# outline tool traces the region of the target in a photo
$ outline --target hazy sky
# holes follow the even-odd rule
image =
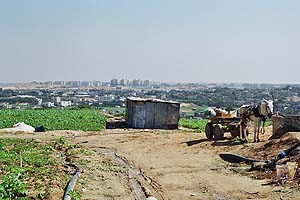
[[[106,81],[113,78],[142,79],[166,82],[255,82],[278,83],[300,83],[300,1],[296,0],[157,0],[50,0],[46,1],[36,0],[0,0],[0,82],[19,82],[57,80],[101,80]]]

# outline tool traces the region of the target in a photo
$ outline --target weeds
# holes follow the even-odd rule
[[[77,200],[81,200],[81,196],[82,197],[80,193],[74,190],[71,190],[69,193],[71,197],[71,199]]]
[[[235,145],[239,145],[248,143],[248,141],[243,139],[241,139],[237,137],[235,139],[234,137],[231,141],[232,144]]]
[[[8,200],[9,199],[15,199],[18,197],[24,197],[28,194],[28,190],[27,192],[26,188],[28,184],[27,182],[22,181],[23,175],[23,170],[17,168],[13,168],[15,169],[10,173],[4,176],[3,179],[2,183],[0,185],[0,199]]]
[[[52,196],[54,187],[62,191],[66,184],[70,178],[69,175],[65,174],[63,166],[62,157],[70,160],[75,159],[78,155],[86,153],[80,144],[69,144],[64,137],[60,137],[56,141],[47,144],[45,143],[41,144],[31,139],[27,140],[15,139],[0,139],[0,200],[5,200],[18,199],[22,200],[37,199],[47,199]],[[81,196],[78,192],[74,191],[72,198],[80,200]]]
[[[40,144],[32,140],[10,139],[0,139],[0,168],[1,172],[0,177],[0,199],[36,199],[47,198],[51,184],[45,184],[45,179],[49,183],[55,180],[61,180],[60,178],[65,176],[62,170],[58,170],[61,165],[60,156],[53,146],[49,144]],[[66,183],[58,183],[62,185]]]

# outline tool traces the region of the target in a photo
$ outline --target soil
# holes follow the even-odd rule
[[[232,165],[220,159],[218,154],[222,152],[231,152],[255,158],[271,158],[275,156],[290,143],[275,146],[277,140],[272,140],[273,144],[267,139],[271,136],[272,128],[268,127],[265,134],[261,138],[261,142],[235,145],[231,142],[230,133],[224,135],[229,138],[216,141],[206,139],[205,133],[197,133],[185,130],[178,130],[172,131],[156,130],[111,129],[98,132],[64,131],[54,131],[42,133],[26,134],[14,134],[2,133],[1,137],[35,138],[41,140],[54,140],[62,135],[72,143],[80,144],[91,152],[85,155],[81,164],[83,171],[76,186],[82,195],[82,199],[94,199],[101,200],[114,199],[118,200],[143,199],[154,197],[159,200],[183,200],[205,199],[210,200],[237,199],[298,199],[300,192],[294,186],[286,185],[270,184],[274,176],[263,176],[257,177],[258,173],[248,172],[249,166],[245,165]]]

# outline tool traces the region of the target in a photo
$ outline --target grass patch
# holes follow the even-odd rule
[[[265,122],[265,127],[267,127],[272,125],[272,120],[273,119],[267,118]]]
[[[70,169],[63,166],[66,162],[74,163],[79,162],[78,157],[86,154],[86,150],[81,145],[68,143],[64,137],[60,137],[51,143],[39,143],[32,139],[28,140],[16,139],[0,139],[0,200],[19,199],[23,200],[36,199],[61,199],[63,195],[64,189],[67,183],[71,179]],[[71,196],[75,199],[81,199],[81,194],[73,190]],[[64,172],[69,172],[68,175]]]
[[[1,119],[0,124],[0,128],[8,128],[12,127],[15,123],[20,122],[24,122],[29,125],[35,127],[39,125],[43,125],[47,130],[73,130],[94,131],[98,131],[104,129],[106,125],[106,119],[99,111],[92,109],[69,110],[49,109],[44,109],[40,110],[0,110],[0,117]]]
[[[199,132],[203,132],[205,131],[205,127],[207,123],[210,120],[204,119],[200,120],[196,119],[180,119],[179,122],[179,126],[182,126],[183,127],[197,130]]]
[[[54,144],[40,144],[33,140],[9,139],[0,139],[0,169],[1,173],[0,178],[0,199],[43,199],[49,197],[53,189],[58,189],[64,188],[66,184],[67,176],[63,171],[60,153],[55,148]]]

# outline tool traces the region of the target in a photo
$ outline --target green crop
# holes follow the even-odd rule
[[[61,152],[54,148],[53,144],[42,144],[30,139],[26,140],[16,139],[6,139],[0,139],[0,172],[1,170],[0,179],[0,199],[8,200],[9,199],[40,199],[39,196],[50,195],[46,193],[52,187],[54,182],[63,188],[66,182],[62,181],[64,177],[68,177],[62,170],[62,161]]]
[[[199,132],[203,132],[205,131],[205,127],[208,121],[207,119],[197,120],[199,119],[180,119],[179,124],[181,126],[186,128],[195,129]]]
[[[12,127],[15,123],[19,122],[23,122],[34,127],[42,125],[48,130],[75,130],[92,131],[96,131],[104,129],[106,125],[106,119],[99,111],[91,109],[71,110],[47,109],[41,110],[0,110],[0,128],[8,128]]]

